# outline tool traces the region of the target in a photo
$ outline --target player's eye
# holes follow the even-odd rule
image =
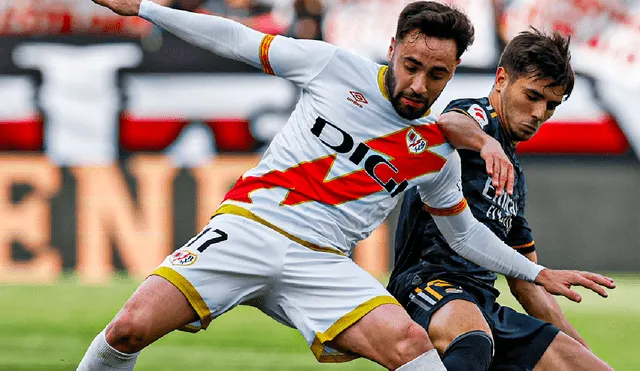
[[[528,94],[527,93],[527,97],[529,101],[535,102],[539,101],[539,97]]]
[[[554,111],[559,105],[559,103],[552,102],[548,102],[550,103],[547,103],[547,110],[552,111]]]
[[[405,68],[408,72],[413,73],[417,72],[417,68],[413,66],[405,65]]]
[[[432,73],[431,76],[432,79],[435,80],[441,80],[445,78],[446,77],[442,74],[438,74]]]

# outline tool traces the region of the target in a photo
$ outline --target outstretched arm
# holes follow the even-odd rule
[[[419,186],[419,191],[426,209],[430,213],[450,247],[461,256],[485,268],[505,275],[541,285],[551,294],[565,296],[573,301],[580,302],[583,298],[570,288],[576,284],[590,289],[604,297],[608,295],[603,287],[614,288],[613,280],[595,273],[563,270],[550,270],[532,262],[504,243],[484,225],[475,219],[456,183],[460,181],[460,157],[455,152],[449,157],[445,166],[429,184]]]
[[[491,176],[493,185],[496,189],[496,193],[499,197],[504,190],[509,194],[513,194],[514,180],[514,167],[502,148],[499,142],[484,131],[477,121],[472,118],[469,114],[463,111],[451,110],[441,115],[438,120],[438,125],[448,142],[456,149],[466,149],[480,152],[480,156],[485,160],[487,173]]]
[[[611,279],[594,273],[568,270],[550,270],[532,262],[505,244],[485,226],[474,218],[466,204],[464,210],[456,215],[440,216],[432,213],[435,222],[452,249],[465,258],[488,269],[507,276],[521,279],[541,285],[550,293],[556,295],[562,295],[573,301],[578,302],[582,300],[582,296],[570,288],[576,285],[585,287],[604,297],[609,296],[603,287],[612,288],[616,287]]]
[[[336,47],[324,42],[309,40],[298,40],[281,36],[268,35],[252,29],[232,20],[212,15],[199,14],[163,7],[149,0],[92,0],[97,4],[102,5],[121,15],[138,15],[192,44],[211,51],[220,56],[240,61],[261,69],[267,74],[274,74],[287,79],[303,87],[323,70],[335,53]]]
[[[559,329],[576,340],[588,349],[589,347],[585,341],[574,327],[569,323],[556,299],[541,287],[525,281],[509,277],[507,279],[512,295],[516,298],[526,312],[530,315],[543,321],[551,323]],[[537,255],[535,251],[523,255],[537,264]]]

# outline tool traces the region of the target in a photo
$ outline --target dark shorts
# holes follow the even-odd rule
[[[431,277],[421,283],[416,282],[414,274],[405,277],[400,276],[393,285],[392,294],[400,293],[397,298],[405,307],[412,318],[427,330],[433,313],[450,301],[458,299],[466,300],[476,304],[483,314],[492,331],[495,347],[495,353],[490,371],[531,371],[559,332],[555,326],[496,303],[495,293],[483,287],[483,285],[465,277],[440,275]]]

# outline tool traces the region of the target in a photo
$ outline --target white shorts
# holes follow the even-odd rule
[[[240,304],[253,305],[281,323],[299,329],[319,362],[342,362],[357,358],[355,354],[345,354],[331,348],[325,344],[376,307],[385,304],[399,304],[378,281],[347,257],[338,253],[315,251],[254,220],[238,215],[222,214],[213,218],[202,232],[168,257],[153,274],[163,277],[174,284],[182,292],[199,315],[200,320],[187,326],[184,330],[195,332],[208,326],[211,320]]]

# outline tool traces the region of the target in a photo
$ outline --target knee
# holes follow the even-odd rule
[[[149,336],[151,332],[147,325],[141,320],[141,316],[134,310],[124,308],[107,327],[105,332],[105,336],[108,344],[118,351],[125,353],[135,353],[143,349],[149,343]]]
[[[398,366],[407,363],[428,351],[434,348],[430,341],[426,331],[422,326],[412,321],[411,323],[404,327],[404,330],[400,332],[400,339],[394,343],[396,357]]]
[[[444,352],[442,359],[447,370],[488,371],[491,364],[494,352],[494,347],[492,338],[487,332],[475,330],[460,335],[451,342]]]

